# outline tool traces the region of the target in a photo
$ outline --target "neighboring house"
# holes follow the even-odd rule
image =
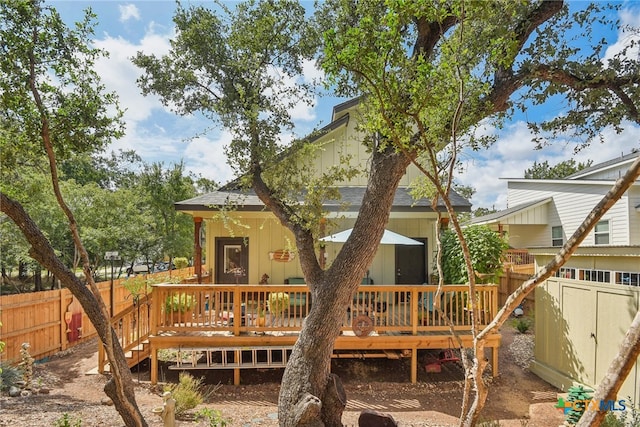
[[[295,252],[295,241],[291,232],[282,225],[253,192],[242,192],[232,182],[218,191],[176,203],[176,209],[192,215],[196,224],[196,242],[201,241],[205,261],[202,270],[205,276],[201,281],[209,283],[239,283],[258,284],[265,274],[270,278],[268,283],[279,284],[291,278],[303,277]],[[437,217],[428,200],[414,200],[408,192],[409,185],[420,172],[411,166],[398,188],[387,229],[424,242],[422,246],[381,245],[370,269],[369,276],[375,284],[427,284],[430,276],[436,269],[433,263],[436,242],[435,235],[438,231]],[[323,147],[316,158],[307,160],[321,170],[340,164],[345,153],[351,156],[351,161],[366,170],[371,155],[362,143],[364,135],[356,128],[358,117],[358,99],[334,106],[331,122],[308,140]],[[367,184],[367,174],[363,173],[350,181],[337,183],[343,200],[325,203],[324,208],[328,213],[327,218],[335,227],[326,229],[326,235],[352,228]],[[451,198],[456,211],[469,212],[471,204],[453,191]],[[324,256],[329,264],[340,248],[339,243],[326,243]],[[442,205],[440,209],[446,217],[446,211]]]
[[[511,247],[526,249],[535,256],[538,266],[546,263],[566,241],[627,168],[640,154],[633,153],[587,168],[564,179],[508,179],[508,208],[502,211],[473,219],[472,224],[487,224],[499,231],[507,234]],[[640,286],[640,181],[636,182],[602,218],[571,258],[557,274],[561,277],[607,283]]]
[[[530,369],[542,378],[566,391],[575,381],[596,388],[615,356],[624,335],[640,307],[640,182],[636,181],[604,216],[564,266],[551,278],[535,289],[535,358]],[[496,230],[507,233],[511,246],[526,249],[534,255],[537,267],[546,264],[579,226],[588,214],[640,154],[636,152],[589,167],[564,179],[550,180],[508,179],[508,209],[472,220],[476,224],[488,224]],[[630,399],[637,404],[640,400],[640,360],[632,369],[618,395],[618,399]]]

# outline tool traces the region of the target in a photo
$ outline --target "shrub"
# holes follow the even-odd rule
[[[204,397],[201,390],[202,386],[202,379],[197,379],[187,373],[183,372],[179,374],[179,383],[170,385],[165,389],[171,393],[171,397],[176,401],[176,416],[180,416],[185,412],[204,402]]]
[[[625,427],[635,427],[640,426],[640,407],[635,405],[635,404],[631,397],[627,397],[626,402],[626,410],[621,412],[620,415],[619,420],[622,424],[621,425]]]
[[[185,257],[177,257],[173,259],[174,267],[175,265],[176,269],[182,269],[188,267],[189,263],[187,258]]]
[[[230,421],[222,417],[221,411],[208,408],[204,408],[196,413],[196,419],[207,419],[210,427],[226,427]]]
[[[80,418],[76,418],[76,419],[70,417],[69,413],[64,413],[60,418],[55,421],[54,426],[57,427],[79,427],[83,424]]]
[[[192,310],[196,302],[195,298],[191,295],[184,293],[171,295],[166,299],[165,304],[165,313],[173,312],[177,312],[184,313],[190,310]]]
[[[503,270],[502,258],[504,253],[508,248],[507,241],[487,226],[472,226],[464,229],[463,234],[469,248],[473,268],[477,273],[493,275],[493,281]],[[468,281],[466,267],[461,246],[454,231],[446,230],[441,236],[442,248],[442,266],[445,284],[462,284]]]
[[[275,292],[269,294],[268,301],[269,311],[276,315],[280,315],[284,313],[289,307],[289,294],[282,292]]]
[[[519,332],[523,334],[527,332],[531,326],[531,322],[527,319],[521,318],[523,319],[517,319],[515,323],[515,327]]]
[[[17,382],[22,380],[22,372],[20,369],[5,362],[0,362],[0,391],[4,391],[17,384]]]

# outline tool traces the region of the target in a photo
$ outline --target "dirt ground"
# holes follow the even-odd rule
[[[349,401],[343,419],[345,426],[356,425],[360,410],[371,409],[391,414],[403,426],[439,426],[454,425],[459,414],[462,391],[462,368],[456,363],[444,364],[442,373],[426,373],[424,367],[430,357],[438,356],[425,351],[419,353],[419,372],[417,384],[410,384],[410,359],[390,360],[369,359],[365,360],[343,359],[333,361],[332,370],[343,379]],[[72,420],[82,420],[82,426],[121,426],[122,422],[113,407],[105,404],[106,398],[102,390],[106,378],[101,375],[86,375],[89,371],[97,366],[96,342],[92,341],[75,347],[36,365],[34,373],[36,387],[48,390],[47,394],[41,393],[12,398],[5,395],[0,397],[0,426],[52,426],[66,414]],[[193,371],[194,376],[204,376],[205,383],[215,390],[202,407],[220,410],[230,426],[277,426],[277,400],[282,370],[244,370],[242,376],[243,386],[232,386],[232,371]],[[500,352],[499,377],[491,378],[489,397],[481,418],[487,421],[527,418],[530,404],[555,399],[555,389],[522,367],[524,361],[521,346],[530,347],[532,336],[523,336],[506,324],[502,329],[503,340]],[[151,426],[162,426],[160,418],[152,413],[153,408],[162,405],[161,386],[153,387],[149,384],[148,364],[144,363],[133,369],[138,405]],[[177,371],[162,369],[159,376],[166,381],[176,381]],[[209,425],[191,420],[182,420],[177,425]]]

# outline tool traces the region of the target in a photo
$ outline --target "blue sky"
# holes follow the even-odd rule
[[[223,147],[229,137],[228,133],[218,128],[209,129],[212,124],[193,117],[178,117],[162,106],[158,98],[154,96],[143,97],[135,82],[141,71],[128,60],[139,51],[160,55],[168,51],[170,38],[174,33],[172,19],[175,1],[118,1],[112,0],[92,1],[54,0],[47,2],[56,8],[69,25],[82,18],[82,11],[89,5],[97,16],[95,45],[110,52],[110,58],[99,61],[97,68],[107,88],[117,93],[125,110],[126,136],[112,144],[111,149],[134,149],[146,162],[162,162],[168,164],[183,160],[188,170],[223,183],[233,178],[232,171],[224,160]],[[461,155],[465,171],[457,177],[460,183],[473,186],[477,191],[471,201],[475,207],[493,207],[499,209],[506,208],[506,182],[503,178],[520,178],[534,162],[550,161],[551,165],[570,158],[580,161],[593,159],[596,163],[610,159],[640,147],[640,127],[629,125],[623,134],[618,135],[611,131],[603,135],[605,143],[598,143],[574,155],[575,141],[558,141],[541,151],[537,151],[521,114],[512,119],[504,129],[483,128],[483,132],[500,135],[497,141],[489,150]],[[303,136],[329,122],[332,106],[342,100],[336,98],[317,97],[314,107],[299,105],[293,112],[297,136]],[[625,44],[639,37],[620,31],[601,34],[611,43],[605,57],[617,51]],[[640,2],[627,2],[619,17],[623,24],[640,27]],[[547,105],[544,110],[530,111],[531,115],[553,115],[562,113],[562,106]],[[305,77],[312,78],[322,76],[310,63]],[[587,2],[575,2],[576,7],[585,6]]]

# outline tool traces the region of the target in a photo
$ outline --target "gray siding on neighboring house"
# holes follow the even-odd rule
[[[533,200],[552,197],[553,201],[548,205],[548,224],[541,236],[528,243],[529,247],[550,246],[551,227],[562,225],[566,240],[578,227],[593,208],[602,198],[611,187],[612,182],[594,182],[575,184],[569,182],[532,180],[528,182],[518,181],[509,181],[508,186],[508,197],[509,205],[513,206]],[[610,220],[610,238],[609,245],[631,245],[630,235],[629,212],[629,197],[625,195],[606,213],[602,220]],[[594,234],[592,231],[584,242],[582,246],[592,246],[596,244]]]

